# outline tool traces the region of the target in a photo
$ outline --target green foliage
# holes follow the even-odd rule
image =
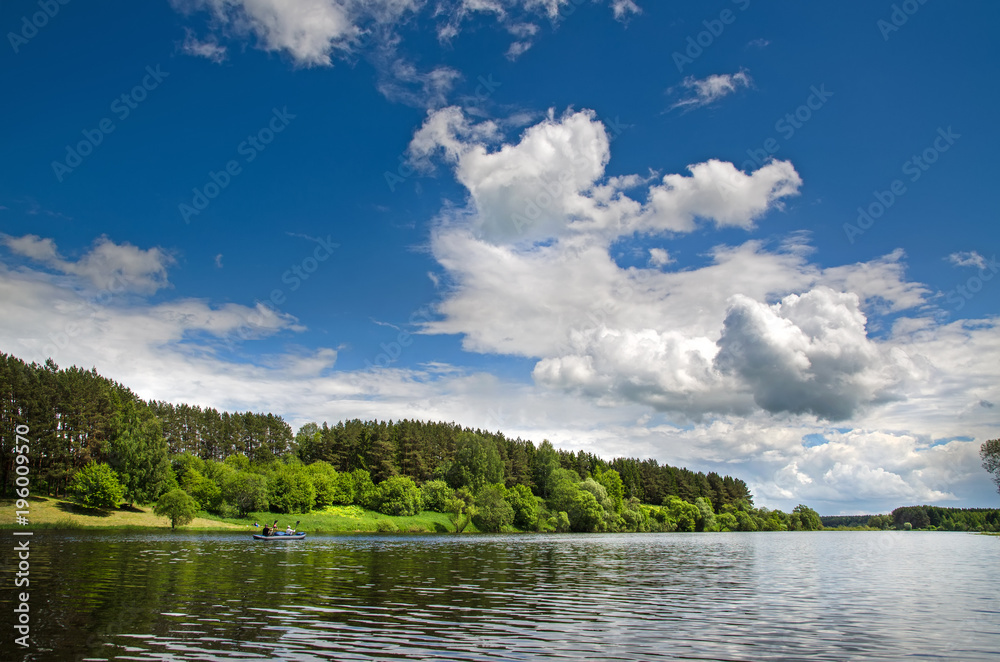
[[[306,466],[306,470],[311,480],[316,491],[315,501],[314,503],[315,507],[321,509],[327,506],[335,503],[334,498],[338,490],[338,473],[329,463],[320,460]]]
[[[379,483],[376,487],[372,503],[373,509],[388,515],[415,515],[421,510],[422,504],[421,492],[411,478],[404,476],[393,476]]]
[[[383,533],[398,533],[399,529],[397,525],[393,522],[389,520],[378,520],[376,523],[376,531]]]
[[[502,484],[484,485],[475,496],[475,506],[478,512],[472,517],[477,528],[484,532],[499,532],[514,523],[514,510],[506,498],[506,490]]]
[[[112,435],[109,446],[109,463],[118,474],[125,490],[124,497],[130,503],[152,501],[163,491],[169,481],[170,471],[167,444],[164,438],[161,423],[150,409],[129,392],[114,390],[111,397],[116,410],[111,422]]]
[[[715,517],[711,502],[706,497],[698,497],[694,503],[698,511],[695,531],[716,531]]]
[[[998,492],[1000,492],[1000,439],[995,439],[984,442],[981,446],[980,451],[980,455],[984,469],[989,473],[997,486]]]
[[[535,452],[534,457],[532,472],[535,484],[539,488],[541,495],[547,498],[549,495],[549,480],[551,473],[560,467],[559,456],[557,452],[548,440],[543,440]]]
[[[739,524],[736,517],[731,513],[721,513],[716,518],[716,525],[718,530],[723,532],[730,531],[739,531]]]
[[[224,464],[237,471],[249,471],[251,464],[249,458],[242,454],[237,453],[225,457]]]
[[[154,511],[156,515],[167,517],[171,523],[171,527],[184,526],[193,520],[198,510],[198,504],[189,494],[180,489],[174,489],[162,495],[154,507]]]
[[[107,464],[92,462],[76,473],[70,488],[77,501],[85,506],[97,508],[114,508],[124,499],[125,489],[121,484],[117,475]]]
[[[733,530],[744,531],[758,531],[758,525],[755,519],[748,513],[742,510],[738,510],[732,513],[736,521],[736,528]]]
[[[370,474],[365,469],[356,469],[350,473],[350,476],[352,484],[353,504],[369,508],[375,495],[375,485]]]
[[[266,510],[269,506],[268,497],[267,480],[265,476],[242,471],[235,471],[226,477],[222,489],[222,495],[225,502],[232,505],[236,510],[239,516],[245,516],[248,512]]]
[[[821,519],[817,512],[800,503],[793,510],[792,516],[797,516],[797,522],[795,527],[789,527],[793,530],[801,530],[812,531],[824,529]]]
[[[186,471],[183,478],[180,482],[181,488],[197,501],[200,509],[208,511],[217,512],[221,506],[223,500],[221,487],[213,480],[205,476],[197,469],[191,468]]]
[[[669,519],[674,526],[674,530],[684,532],[695,532],[699,518],[702,517],[702,512],[696,505],[689,503],[675,496],[667,497],[664,505],[667,510]]]
[[[585,489],[578,489],[567,512],[569,518],[571,530],[575,532],[592,532],[599,529],[603,519],[603,510],[594,495]]]
[[[571,528],[571,523],[568,513],[564,511],[560,511],[555,515],[549,518],[547,523],[549,528],[554,531],[560,533],[568,532]]]
[[[281,513],[309,513],[315,501],[316,491],[307,473],[301,467],[282,465],[273,471],[268,480],[268,500],[273,511]]]
[[[517,484],[508,490],[505,498],[512,508],[514,515],[513,524],[522,530],[533,530],[537,527],[538,509],[538,500],[532,493],[529,487],[523,484]]]
[[[598,471],[594,477],[599,484],[605,488],[607,495],[612,501],[616,512],[622,512],[625,489],[619,473],[616,470],[612,469],[607,471]]]
[[[455,533],[461,533],[472,520],[478,512],[473,495],[467,488],[463,487],[456,490],[451,498],[447,500],[445,507],[450,519],[455,527]]]
[[[424,509],[437,512],[447,512],[447,502],[452,496],[454,491],[444,480],[434,480],[426,482],[420,487],[423,505]]]
[[[448,475],[448,482],[453,488],[468,487],[473,493],[477,493],[485,485],[504,481],[503,464],[496,446],[490,441],[478,434],[464,431],[458,438],[454,460]]]

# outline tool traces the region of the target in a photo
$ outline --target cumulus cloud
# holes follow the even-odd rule
[[[772,306],[738,295],[734,296],[724,322],[714,366],[724,374],[735,374],[750,388],[757,405],[770,412],[808,413],[827,420],[842,420],[852,417],[861,407],[889,399],[889,390],[901,380],[900,368],[867,337],[865,315],[860,311],[857,294],[836,292],[823,285],[800,295],[791,294]]]
[[[694,109],[711,104],[737,91],[741,88],[748,88],[752,86],[752,79],[744,69],[734,74],[717,74],[708,76],[703,79],[697,79],[692,76],[686,77],[681,84],[688,94],[673,104],[670,108]]]
[[[675,272],[617,267],[601,243],[569,248],[556,243],[524,250],[445,232],[439,240],[452,243],[448,271],[456,295],[446,299],[444,320],[485,350],[541,356],[536,384],[513,381],[447,364],[346,372],[338,367],[342,347],[302,347],[291,343],[303,328],[295,318],[260,305],[223,304],[177,296],[150,305],[139,299],[95,296],[87,280],[48,266],[65,261],[52,239],[19,236],[0,263],[0,295],[6,314],[0,318],[2,350],[30,360],[90,366],[136,390],[143,397],[235,410],[274,411],[293,424],[360,418],[448,420],[596,454],[648,457],[699,470],[735,474],[747,480],[758,504],[788,510],[803,501],[825,513],[886,511],[903,503],[979,504],[996,492],[978,463],[977,444],[995,435],[999,413],[981,403],[1000,402],[1000,381],[995,363],[981,358],[1000,354],[999,319],[935,324],[933,319],[897,325],[884,342],[861,338],[860,302],[829,286],[827,272],[809,264],[800,239],[770,250],[759,241],[715,249],[707,266]],[[774,415],[755,404],[753,384],[714,365],[736,289],[764,320],[799,338],[793,344],[810,363],[778,353],[796,379],[831,368],[825,363],[846,360],[833,348],[856,339],[862,353],[891,354],[917,376],[907,384],[907,398],[859,410],[850,423],[831,427],[812,416]],[[697,425],[677,425],[673,411],[711,412]],[[849,368],[841,371],[866,389],[879,376]],[[807,448],[802,438],[820,433],[828,442]],[[32,262],[9,268],[13,254]],[[743,353],[738,365],[753,365]],[[476,302],[465,294],[485,295]]]
[[[67,260],[60,255],[53,240],[30,234],[19,237],[0,235],[0,239],[13,253],[27,257],[53,270],[85,279],[95,288],[113,291],[126,290],[144,294],[151,294],[169,285],[167,277],[167,269],[175,260],[160,248],[140,249],[128,243],[118,244],[106,237],[99,238],[88,252],[75,261]]]
[[[791,163],[786,161],[772,161],[750,174],[743,173],[731,163],[713,160],[690,166],[691,177],[674,174],[664,176],[661,184],[651,188],[646,211],[638,221],[638,229],[645,231],[658,231],[689,232],[695,229],[697,219],[709,219],[719,227],[728,226],[751,228],[755,220],[772,208],[780,208],[782,198],[797,195],[802,182]]]
[[[469,217],[477,235],[495,243],[531,243],[555,237],[600,235],[607,239],[635,233],[690,232],[696,229],[698,219],[708,219],[720,226],[752,227],[755,220],[771,209],[780,208],[782,199],[797,194],[802,181],[790,163],[776,160],[747,175],[730,163],[713,160],[689,166],[690,176],[669,174],[648,188],[645,203],[626,194],[646,181],[637,175],[607,178],[604,172],[610,158],[610,141],[605,128],[592,110],[568,111],[558,118],[552,110],[543,121],[529,127],[516,143],[493,144],[499,139],[496,122],[473,123],[455,106],[430,113],[410,144],[410,152],[416,163],[424,163],[430,155],[440,151],[453,166],[457,179],[470,191]]]
[[[867,313],[898,312],[927,304],[927,288],[906,280],[902,251],[866,262],[822,269],[809,262],[808,235],[795,234],[775,248],[756,241],[713,249],[709,263],[695,269],[663,270],[672,261],[666,248],[649,248],[649,268],[619,266],[611,256],[611,243],[628,236],[677,236],[707,225],[748,229],[799,189],[802,180],[790,163],[774,161],[749,174],[716,159],[689,167],[690,176],[670,174],[653,181],[637,176],[606,177],[611,148],[604,128],[591,111],[570,111],[558,117],[554,113],[524,130],[517,141],[504,142],[496,123],[472,124],[457,107],[431,113],[411,144],[413,159],[443,158],[469,193],[466,208],[444,212],[432,235],[431,250],[452,281],[437,309],[441,317],[425,324],[425,332],[460,334],[468,351],[518,355],[537,359],[532,378],[543,387],[584,396],[603,405],[638,403],[687,419],[761,411],[842,421],[903,396],[914,369],[909,360],[870,338]]]
[[[661,267],[675,261],[673,259],[665,249],[659,248],[651,248],[649,251],[650,257],[649,261],[651,265]]]

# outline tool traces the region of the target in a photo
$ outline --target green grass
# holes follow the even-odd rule
[[[252,525],[256,521],[263,525],[277,520],[281,530],[299,520],[296,530],[310,533],[377,532],[439,533],[454,532],[454,525],[446,514],[426,511],[413,516],[390,516],[356,506],[329,506],[324,509],[302,514],[279,514],[268,512],[251,512],[244,518],[225,518],[203,513],[206,518],[214,519],[220,522],[240,526]],[[465,532],[476,532],[474,525],[470,523]]]
[[[170,529],[170,523],[166,518],[153,514],[151,505],[105,509],[90,508],[63,499],[39,497],[30,497],[29,502],[28,529],[81,529],[90,527],[124,529]],[[231,524],[208,517],[206,512],[198,515],[184,530],[214,530],[239,528]],[[0,529],[24,528],[15,523],[15,501],[11,499],[0,499]]]
[[[279,514],[268,512],[254,512],[243,518],[225,518],[202,510],[191,523],[178,529],[190,531],[219,530],[259,530],[252,526],[255,520],[261,524],[272,523],[277,519],[281,528],[300,520],[296,530],[317,533],[372,532],[435,533],[454,533],[454,525],[446,514],[426,511],[414,516],[390,516],[356,506],[330,506],[324,509],[304,514]],[[29,529],[82,529],[90,527],[116,529],[170,529],[169,520],[152,514],[152,505],[147,505],[104,510],[87,507],[58,498],[30,497]],[[22,528],[15,523],[14,499],[0,499],[0,529]],[[476,527],[470,522],[464,532],[477,532]]]

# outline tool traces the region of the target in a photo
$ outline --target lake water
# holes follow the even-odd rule
[[[26,653],[10,644],[5,626],[3,651],[25,660],[536,660],[997,660],[1000,656],[1000,537],[940,532],[873,532],[460,536],[313,536],[298,542],[254,542],[246,534],[39,532],[31,540],[31,646]],[[12,613],[13,564],[4,552],[2,607],[8,624]]]

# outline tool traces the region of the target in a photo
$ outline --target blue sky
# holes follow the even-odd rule
[[[1000,136],[995,124],[998,8],[989,3],[850,3],[829,7],[744,0],[684,6],[640,0],[338,1],[182,0],[148,3],[10,2],[0,8],[3,160],[0,170],[0,349],[26,359],[92,366],[150,398],[282,414],[292,425],[357,417],[450,420],[606,456],[637,456],[744,477],[761,504],[788,509],[802,501],[826,513],[884,511],[908,503],[995,506],[997,494],[978,461],[978,444],[997,435],[1000,413],[996,202],[989,190]]]

